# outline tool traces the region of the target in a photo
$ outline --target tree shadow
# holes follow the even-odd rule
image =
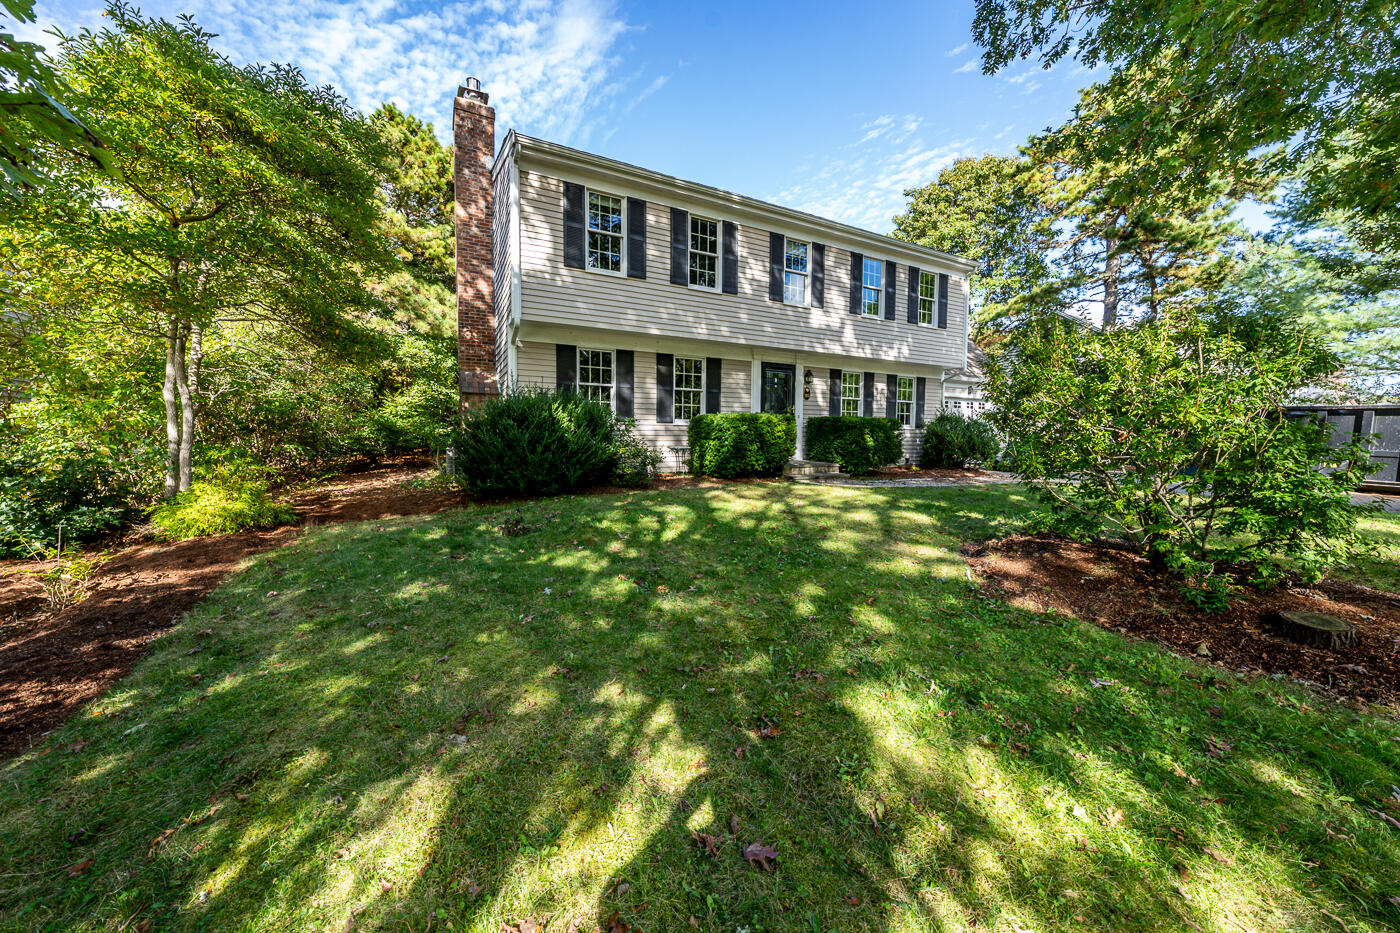
[[[5,766],[6,801],[24,803],[0,820],[0,901],[17,928],[88,929],[138,916],[166,928],[491,929],[531,918],[555,928],[838,930],[1193,926],[1204,929],[1315,923],[1324,909],[1358,929],[1388,921],[1383,876],[1400,863],[1400,848],[1365,812],[1400,767],[1400,748],[1379,725],[1271,685],[1244,685],[1084,624],[1003,607],[969,584],[956,542],[997,533],[1021,504],[1006,490],[832,490],[774,485],[555,500],[319,531],[231,580],[174,632],[121,688],[62,733],[65,745]],[[744,859],[741,847],[760,840],[778,849],[771,873]],[[714,855],[693,834],[714,836]],[[93,857],[71,880],[66,868]]]

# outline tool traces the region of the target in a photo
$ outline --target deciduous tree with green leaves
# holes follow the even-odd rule
[[[979,263],[971,282],[978,326],[989,327],[1004,313],[1007,302],[1051,280],[1051,268],[1046,250],[1054,235],[1051,210],[1027,179],[1038,171],[1026,159],[988,154],[960,159],[942,170],[932,183],[903,192],[909,202],[904,212],[894,218],[894,236],[930,248],[951,252]]]
[[[145,18],[125,5],[113,4],[105,12],[112,25],[60,38],[56,70],[71,90],[71,101],[111,151],[116,173],[98,172],[89,160],[69,159],[54,165],[56,182],[12,212],[0,228],[0,263],[20,281],[13,300],[18,313],[67,320],[69,326],[162,346],[165,362],[161,396],[166,428],[165,496],[172,496],[190,486],[206,337],[217,328],[246,326],[276,329],[311,347],[348,355],[368,339],[358,322],[379,307],[365,280],[388,269],[393,259],[378,228],[384,151],[376,131],[329,88],[312,89],[296,69],[283,66],[238,66],[210,48],[210,36],[186,17],[177,24]]]

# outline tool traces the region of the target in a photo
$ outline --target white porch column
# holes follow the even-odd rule
[[[750,389],[751,403],[751,412],[758,413],[761,409],[761,360],[755,355],[751,365],[751,385]]]
[[[805,426],[803,416],[804,394],[804,377],[805,369],[804,364],[799,361],[796,365],[794,396],[794,413],[796,421],[796,445],[795,458],[799,460],[805,459]]]

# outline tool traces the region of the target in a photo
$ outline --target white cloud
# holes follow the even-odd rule
[[[931,182],[939,171],[963,155],[971,155],[971,139],[933,145],[911,136],[918,127],[917,119],[887,115],[860,127],[861,135],[856,142],[843,148],[844,156],[812,161],[821,167],[816,171],[798,171],[799,180],[769,199],[775,202],[878,232],[889,232],[894,215],[904,208],[904,190]],[[866,145],[878,138],[878,145]]]
[[[971,72],[977,67],[977,60],[973,59],[970,59],[954,70],[954,74],[966,73]]]
[[[334,85],[356,107],[367,112],[383,101],[394,101],[434,123],[441,139],[450,138],[452,98],[460,81],[471,74],[480,78],[496,109],[500,130],[511,127],[564,142],[584,145],[598,122],[588,118],[623,93],[610,75],[616,65],[618,40],[628,29],[612,0],[502,0],[420,7],[401,0],[273,0],[150,0],[141,4],[144,14],[172,19],[189,11],[202,27],[220,35],[213,44],[238,62],[289,62],[301,68],[311,83]],[[97,21],[88,11],[69,10],[57,23],[68,30]],[[641,92],[637,99],[659,90],[664,77]]]
[[[965,42],[949,50],[944,53],[945,57],[954,57],[961,54],[967,50],[970,44]]]
[[[670,75],[663,75],[655,78],[650,84],[627,103],[623,109],[623,113],[628,113],[645,99],[660,90],[669,81]]]

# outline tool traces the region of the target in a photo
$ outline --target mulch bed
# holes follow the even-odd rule
[[[295,538],[298,528],[289,526],[258,532],[200,538],[168,544],[147,540],[122,549],[94,575],[92,596],[57,614],[47,615],[39,584],[23,574],[0,576],[0,759],[17,754],[122,677],[152,642],[209,592],[244,558],[254,553],[286,544]],[[467,504],[468,496],[455,490],[429,491],[404,488],[404,480],[429,473],[419,461],[402,460],[347,475],[289,497],[300,526],[430,513]],[[0,573],[23,564],[0,564]]]
[[[926,479],[950,482],[974,482],[998,478],[1004,475],[992,473],[976,468],[955,469],[919,468],[909,469],[898,467],[886,467],[877,470],[864,479]]]
[[[1185,600],[1175,579],[1155,569],[1139,555],[1102,545],[1080,543],[1050,535],[1017,536],[964,549],[975,572],[1014,605],[1036,611],[1059,610],[1107,628],[1155,641],[1195,659],[1250,673],[1281,674],[1303,681],[1334,697],[1400,707],[1400,596],[1327,579],[1313,587],[1296,586],[1265,592],[1248,589],[1224,612],[1210,614]],[[1357,644],[1343,651],[1299,645],[1278,633],[1266,616],[1277,610],[1313,611],[1343,618],[1357,628]]]

